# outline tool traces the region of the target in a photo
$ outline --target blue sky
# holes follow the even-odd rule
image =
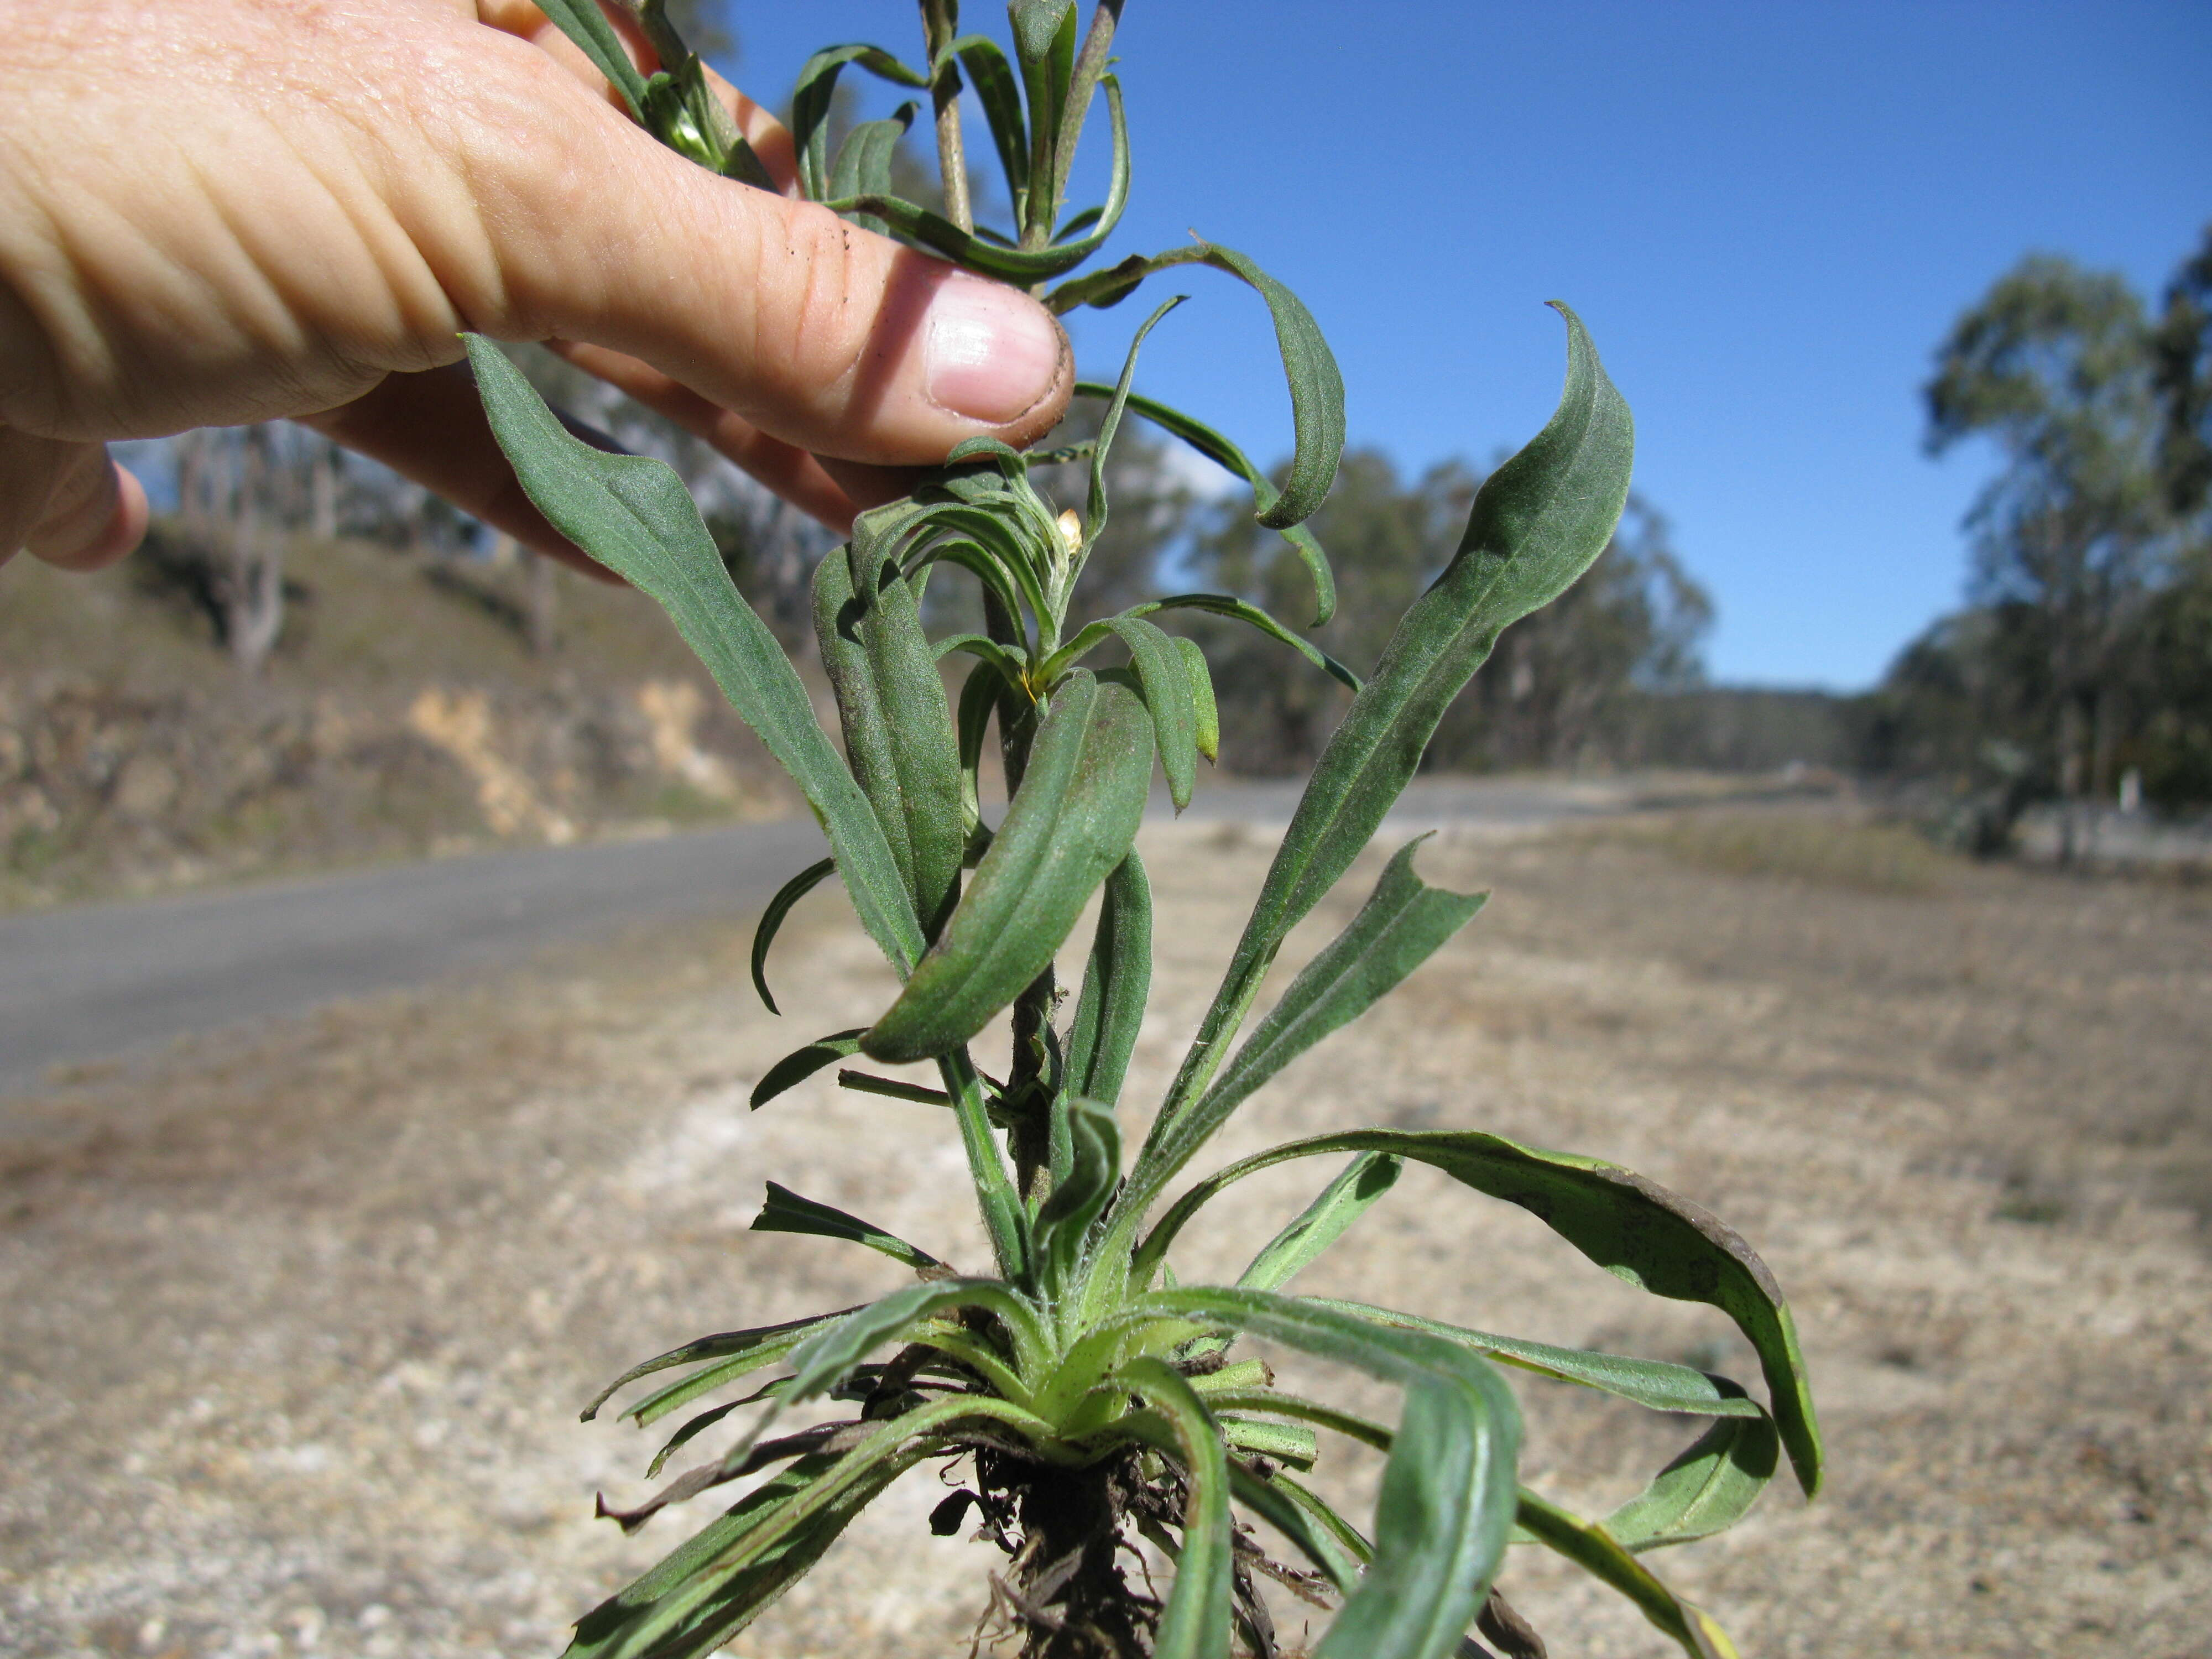
[[[1562,297],[1580,311],[1638,418],[1638,488],[1671,519],[1679,551],[1719,603],[1707,663],[1719,680],[1852,690],[1873,682],[1900,644],[1959,599],[1966,556],[1957,524],[1990,461],[1970,449],[1934,463],[1922,454],[1917,387],[1949,322],[2023,252],[2054,250],[2125,274],[2154,296],[2212,216],[2212,4],[2166,3],[1544,4],[1129,0],[1118,42],[1132,126],[1134,195],[1109,256],[1175,246],[1190,228],[1248,252],[1301,294],[1328,332],[1346,374],[1351,441],[1384,448],[1409,470],[1455,453],[1485,460],[1534,432],[1558,394],[1561,331],[1540,302]],[[1139,385],[1224,427],[1258,457],[1287,449],[1287,415],[1263,307],[1227,279],[1200,272],[1173,285],[1194,295],[1148,343]],[[915,57],[915,9],[902,0],[739,1],[740,85],[777,104],[811,49],[868,39]],[[1111,374],[1141,307],[1083,315],[1075,335],[1085,370]],[[967,26],[1004,31],[999,6],[970,0]]]

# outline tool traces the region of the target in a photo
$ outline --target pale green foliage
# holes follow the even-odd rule
[[[1746,1511],[1785,1452],[1809,1494],[1821,1455],[1793,1326],[1770,1273],[1738,1237],[1692,1204],[1617,1166],[1478,1133],[1353,1129],[1288,1144],[1218,1170],[1157,1214],[1170,1185],[1252,1092],[1416,971],[1483,903],[1423,882],[1410,843],[1391,858],[1366,905],[1236,1043],[1285,937],[1347,872],[1413,773],[1442,714],[1509,624],[1559,596],[1607,545],[1627,496],[1632,422],[1579,321],[1567,309],[1567,385],[1552,422],[1481,488],[1450,562],[1406,612],[1364,682],[1243,600],[1206,593],[1146,600],[1066,636],[1071,601],[1109,513],[1103,462],[1121,420],[1135,412],[1247,481],[1259,522],[1286,535],[1311,575],[1323,619],[1334,604],[1326,555],[1301,525],[1326,495],[1344,439],[1341,380],[1310,313],[1243,254],[1206,243],[1067,283],[1049,302],[1111,304],[1157,270],[1200,263],[1237,276],[1270,305],[1293,398],[1297,451],[1279,490],[1218,433],[1133,392],[1136,345],[1088,448],[1023,454],[987,440],[963,444],[908,498],[866,514],[817,578],[817,626],[845,738],[842,757],[814,721],[798,678],[733,586],[672,472],[572,439],[495,350],[471,347],[493,425],[531,496],[564,532],[663,604],[822,819],[831,856],[795,877],[763,918],[752,965],[764,1000],[769,945],[790,903],[834,870],[904,987],[872,1024],[802,1047],[761,1081],[754,1106],[839,1060],[934,1062],[942,1089],[842,1071],[846,1086],[942,1105],[961,1139],[994,1255],[993,1274],[964,1278],[872,1223],[772,1184],[757,1227],[856,1242],[912,1267],[918,1282],[865,1307],[786,1326],[700,1339],[626,1375],[682,1372],[626,1413],[643,1425],[773,1367],[769,1383],[693,1415],[654,1462],[752,1407],[744,1432],[620,1522],[772,1469],[724,1516],[579,1625],[574,1659],[678,1659],[727,1641],[813,1563],[861,1506],[917,1462],[975,1457],[975,1501],[1000,1536],[1030,1532],[1014,1569],[1031,1653],[1121,1652],[1201,1659],[1273,1650],[1237,1509],[1268,1522],[1311,1562],[1310,1593],[1341,1601],[1316,1652],[1325,1659],[1436,1659],[1507,1617],[1493,1584],[1510,1540],[1547,1544],[1621,1592],[1692,1655],[1729,1651],[1714,1625],[1663,1588],[1635,1553],[1716,1532]],[[872,46],[838,46],[810,60],[793,104],[807,193],[988,275],[1036,282],[1074,268],[1110,232],[1127,191],[1126,134],[1107,54],[1119,5],[1102,4],[1079,39],[1074,0],[1015,0],[1012,52],[958,27],[951,0],[928,0],[925,68]],[[1158,623],[1185,608],[1245,621],[1354,688],[1187,1059],[1125,1169],[1122,1084],[1150,987],[1152,898],[1133,846],[1158,755],[1179,807],[1218,732],[1205,657]],[[1590,1261],[1656,1294],[1708,1303],[1733,1317],[1760,1358],[1771,1407],[1729,1381],[1662,1363],[1563,1350],[1283,1289],[1389,1192],[1407,1160],[1533,1212]],[[1605,1524],[1578,1519],[1516,1484],[1519,1413],[1500,1366],[1712,1424]],[[856,125],[833,157],[823,134],[833,88],[848,67],[927,93],[940,112],[971,82],[991,123],[1016,222],[995,240],[963,223],[890,195],[884,158],[909,116]],[[1334,1153],[1352,1160],[1229,1288],[1178,1285],[1168,1255],[1213,1193],[1285,1160]],[[1401,1391],[1395,1429],[1275,1388],[1266,1365],[1230,1358],[1245,1334],[1361,1370]],[[1388,1453],[1373,1528],[1364,1533],[1294,1478],[1320,1454],[1319,1428]],[[1068,158],[1095,91],[1109,99],[1115,166],[1106,204],[1063,218]],[[940,564],[976,579],[986,631],[929,641],[920,590]],[[1057,1026],[1049,965],[1103,886],[1097,928],[1073,1018]],[[1176,1560],[1164,1603],[1127,1589],[1112,1556],[1125,1526]],[[1012,797],[995,830],[981,819],[975,771],[995,720]],[[1031,482],[1031,465],[1091,462],[1083,508],[1064,515]],[[1003,1081],[979,1069],[967,1044],[1011,1005],[1017,1048]],[[860,1417],[771,1435],[787,1408],[823,1397],[863,1401]],[[1087,1492],[1102,1502],[1073,1537],[1052,1535],[1061,1497]],[[593,7],[549,9],[595,56],[605,47]],[[956,708],[937,668],[951,651],[975,659]],[[682,149],[651,89],[632,88],[640,117]],[[963,167],[957,118],[937,125],[947,178]],[[1127,667],[1083,665],[1102,647],[1126,653]]]

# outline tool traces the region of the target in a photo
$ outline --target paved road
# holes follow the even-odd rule
[[[824,850],[817,826],[804,820],[757,823],[620,843],[490,853],[247,889],[0,918],[0,1098],[35,1091],[53,1065],[127,1054],[189,1032],[299,1012],[336,1000],[428,981],[450,970],[500,962],[548,943],[665,916],[744,912],[763,904],[780,884]],[[1395,815],[1410,824],[1470,821],[1524,825],[1623,811],[1636,800],[1622,786],[1542,780],[1419,780]],[[1215,784],[1200,791],[1189,816],[1279,824],[1289,820],[1299,782]]]
[[[0,1098],[33,1090],[53,1064],[125,1053],[189,1032],[299,1012],[331,1001],[428,980],[448,971],[512,957],[553,941],[663,917],[752,910],[824,848],[822,835],[811,819],[742,825],[648,840],[483,854],[264,886],[0,918]]]

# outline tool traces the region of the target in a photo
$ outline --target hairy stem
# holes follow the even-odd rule
[[[931,68],[931,86],[945,216],[964,232],[973,233],[974,224],[961,122],[960,96],[963,84],[956,59],[940,57],[955,37],[955,6],[948,0],[922,0],[927,47]]]

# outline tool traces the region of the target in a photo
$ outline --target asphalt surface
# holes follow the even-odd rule
[[[826,850],[817,826],[799,818],[611,843],[494,852],[237,890],[0,917],[0,1100],[39,1091],[55,1066],[130,1056],[183,1035],[291,1015],[338,1000],[432,981],[442,975],[511,960],[544,945],[668,917],[738,914],[762,907],[780,884]],[[1402,797],[1393,818],[1407,826],[1473,822],[1523,826],[1617,812],[1638,803],[1620,786],[1544,780],[1423,779]],[[1193,801],[1190,817],[1281,825],[1291,817],[1303,781],[1212,783]]]
[[[301,1012],[334,1000],[416,983],[519,957],[541,946],[615,927],[759,908],[784,881],[823,853],[824,839],[811,819],[759,823],[637,841],[480,854],[245,889],[0,917],[0,1099],[38,1089],[55,1065],[127,1054],[185,1034]]]

